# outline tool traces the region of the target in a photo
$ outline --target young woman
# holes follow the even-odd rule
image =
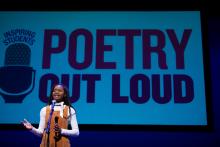
[[[78,136],[79,134],[79,130],[75,111],[72,107],[70,103],[68,98],[69,98],[68,90],[65,86],[61,84],[56,84],[52,89],[49,100],[48,105],[42,108],[40,112],[40,120],[38,129],[32,126],[25,118],[23,122],[22,122],[25,127],[32,132],[37,135],[42,136],[42,141],[40,145],[40,147],[70,147],[70,142],[68,138],[68,136]],[[71,125],[71,129],[67,129],[69,124]]]

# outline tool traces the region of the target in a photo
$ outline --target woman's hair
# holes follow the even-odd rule
[[[52,87],[51,91],[48,103],[48,105],[52,104],[53,96],[53,92],[55,87],[58,85],[62,86],[64,91],[64,94],[62,100],[63,98],[62,102],[63,101],[65,105],[72,107],[70,102],[69,99],[69,93],[68,89],[65,85],[61,84],[56,84]]]
[[[51,91],[48,103],[48,105],[51,105],[52,103],[53,98],[53,94],[54,88],[58,85],[62,86],[64,90],[63,101],[65,105],[69,106],[69,112],[70,115],[68,116],[71,116],[71,108],[70,107],[72,107],[75,111],[75,109],[71,104],[69,100],[69,93],[68,89],[65,85],[61,84],[56,84],[52,87]]]

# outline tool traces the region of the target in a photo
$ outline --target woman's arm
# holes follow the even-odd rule
[[[74,136],[78,136],[79,134],[79,130],[77,121],[76,117],[76,113],[74,109],[70,107],[71,111],[70,122],[71,126],[71,130],[65,129],[61,129],[61,135]]]
[[[39,136],[42,136],[45,126],[45,121],[46,111],[46,107],[45,107],[41,109],[40,114],[40,120],[38,129],[37,129],[34,127],[30,130],[31,132]]]

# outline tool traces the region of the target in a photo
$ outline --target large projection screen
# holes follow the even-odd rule
[[[78,124],[93,125],[142,125],[207,126],[207,117],[203,53],[201,19],[201,15],[200,11],[104,11],[38,12],[8,12],[0,12],[0,109],[0,124],[19,124],[25,118],[35,124],[39,123],[39,115],[40,109],[46,105],[51,88],[54,83],[62,83],[68,86],[70,94],[70,100],[77,113]]]

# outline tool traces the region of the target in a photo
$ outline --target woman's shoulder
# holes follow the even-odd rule
[[[71,111],[71,112],[76,113],[76,110],[72,107],[70,107]]]
[[[46,110],[49,105],[45,105],[47,106],[42,107],[40,111],[43,112],[41,111],[46,111]]]
[[[42,108],[41,107],[40,114],[41,116],[45,116],[46,114],[46,110],[47,106],[46,106]]]
[[[70,110],[71,114],[75,114],[76,112],[75,107],[74,109],[71,105],[70,107],[66,105],[64,106],[71,109]]]

